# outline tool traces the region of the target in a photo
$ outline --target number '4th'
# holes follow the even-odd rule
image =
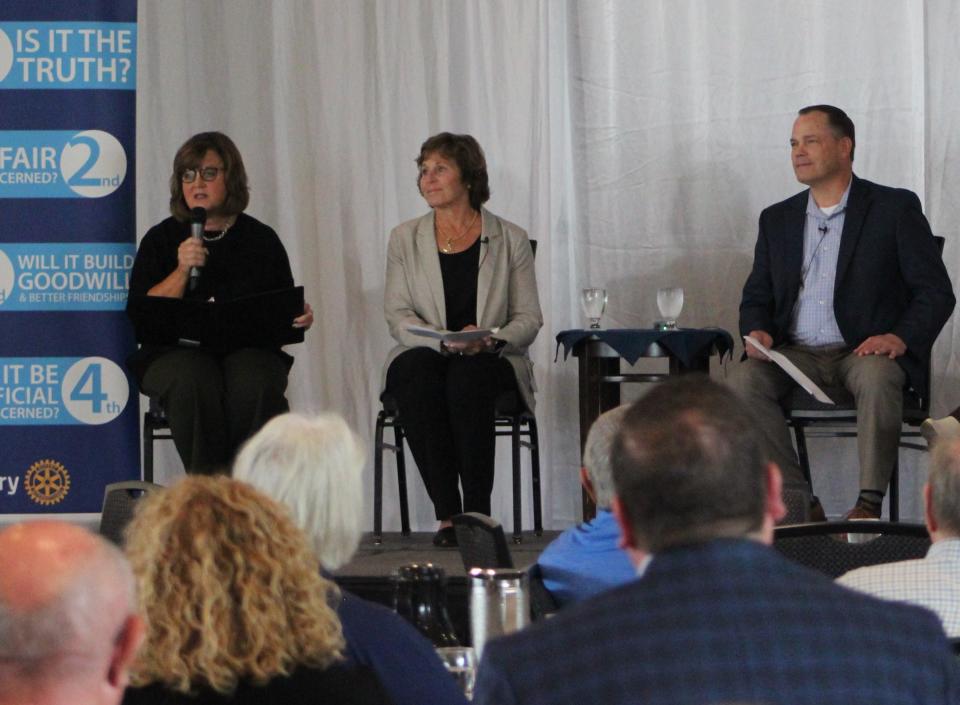
[[[93,413],[101,413],[103,403],[107,398],[107,394],[102,391],[102,365],[94,363],[88,366],[70,392],[70,401],[90,401]]]

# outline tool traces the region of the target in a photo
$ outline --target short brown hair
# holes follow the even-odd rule
[[[470,205],[475,210],[479,210],[482,204],[489,200],[490,196],[489,182],[484,152],[475,138],[470,135],[460,135],[444,132],[428,138],[421,146],[420,153],[416,161],[419,170],[428,154],[437,153],[455,162],[461,173],[461,181],[468,188]],[[420,190],[420,175],[418,170],[417,185]]]
[[[755,422],[747,407],[732,391],[703,375],[689,375],[659,384],[627,410],[612,453],[613,476],[616,493],[636,537],[638,547],[653,553],[678,546],[700,543],[719,537],[741,537],[762,528],[766,492],[766,464]]]
[[[225,134],[218,132],[204,132],[192,136],[178,150],[173,161],[173,171],[170,181],[170,210],[175,219],[181,222],[186,222],[190,220],[191,215],[183,196],[182,176],[185,171],[198,168],[206,152],[211,150],[217,153],[224,162],[226,195],[222,210],[224,215],[231,216],[244,211],[249,202],[249,190],[247,176],[241,155],[234,142]]]
[[[841,139],[846,137],[851,140],[850,161],[853,162],[856,142],[855,139],[855,128],[854,124],[847,114],[841,109],[832,105],[822,104],[803,107],[798,111],[798,115],[805,115],[814,112],[822,112],[827,118],[828,125],[836,139]]]

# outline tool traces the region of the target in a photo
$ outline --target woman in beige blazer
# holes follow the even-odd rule
[[[450,518],[464,510],[490,514],[495,450],[494,405],[500,393],[516,390],[529,409],[533,409],[534,378],[527,350],[542,325],[531,245],[524,230],[481,207],[490,197],[484,152],[472,136],[441,133],[424,141],[418,160],[418,187],[432,212],[397,226],[390,235],[385,288],[385,312],[391,335],[399,344],[390,352],[384,370],[385,389],[396,398],[406,436],[441,525],[433,542],[442,546],[456,545]],[[442,331],[458,331],[478,328],[496,330],[492,335],[474,341],[445,343],[410,332],[410,325]],[[464,490],[461,502],[458,480]]]

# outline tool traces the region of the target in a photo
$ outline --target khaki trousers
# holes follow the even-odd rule
[[[897,457],[902,415],[902,395],[906,375],[896,362],[884,356],[873,355],[858,357],[847,347],[826,350],[796,346],[783,346],[776,349],[820,386],[844,387],[854,395],[857,412],[857,434],[860,471],[860,489],[885,493]],[[797,385],[774,363],[749,358],[734,366],[727,382],[750,406],[756,415],[771,460],[781,467],[785,485],[807,487],[779,401]]]

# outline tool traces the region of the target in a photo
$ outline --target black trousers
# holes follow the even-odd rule
[[[286,361],[274,351],[248,348],[221,355],[201,349],[177,348],[164,353],[149,364],[140,386],[145,394],[158,398],[167,416],[175,445],[188,473],[206,474],[228,471],[238,448],[271,418],[290,409],[285,394],[289,366]]]
[[[437,519],[444,520],[463,511],[490,514],[495,462],[495,402],[500,394],[517,389],[515,375],[509,362],[494,354],[480,354],[471,356],[445,355],[428,348],[416,348],[404,352],[391,363],[387,375],[386,388],[397,400],[401,422],[412,453],[435,509]],[[458,479],[463,491],[462,504],[458,487]]]

